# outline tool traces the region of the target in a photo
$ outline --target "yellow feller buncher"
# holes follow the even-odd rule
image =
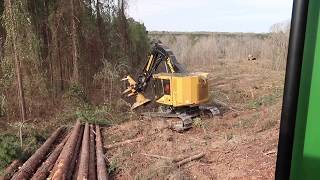
[[[176,58],[171,50],[160,42],[157,42],[152,45],[151,51],[149,52],[148,59],[143,69],[142,73],[137,80],[133,79],[130,75],[121,80],[129,82],[128,88],[122,93],[130,96],[135,96],[135,102],[130,109],[135,109],[154,100],[161,105],[160,112],[152,112],[144,113],[144,115],[155,117],[179,118],[181,121],[173,126],[173,130],[182,131],[191,127],[192,127],[192,119],[203,113],[208,113],[212,116],[220,114],[219,110],[215,107],[207,104],[209,100],[208,85],[208,73],[189,73],[177,62]],[[155,93],[154,97],[152,99],[146,97],[146,91],[150,85]]]

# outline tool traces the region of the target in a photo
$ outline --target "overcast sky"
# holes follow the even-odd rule
[[[138,21],[143,22],[149,31],[155,30],[162,31],[203,31],[236,32],[268,32],[271,25],[275,23],[286,21],[290,19],[292,10],[292,4],[293,0],[129,0],[129,15]]]

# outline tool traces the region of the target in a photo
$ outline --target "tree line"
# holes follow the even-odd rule
[[[212,32],[197,32],[193,33],[173,32],[152,32],[148,34],[155,39],[159,39],[166,44],[170,44],[170,47],[176,55],[179,61],[187,66],[194,68],[194,66],[207,67],[205,66],[223,63],[227,61],[234,61],[236,62],[247,61],[249,55],[253,56],[265,64],[271,69],[281,71],[285,69],[288,45],[289,38],[290,24],[288,21],[283,22],[272,25],[269,33],[234,33]]]
[[[0,29],[0,116],[10,119],[20,117],[24,120],[31,116],[39,116],[48,113],[48,109],[59,106],[66,93],[71,91],[76,94],[84,93],[88,94],[97,90],[106,97],[112,97],[112,93],[119,93],[113,82],[126,72],[134,72],[138,64],[143,63],[148,49],[148,39],[145,26],[126,15],[127,4],[126,0],[16,0],[1,0],[0,5],[1,24]]]

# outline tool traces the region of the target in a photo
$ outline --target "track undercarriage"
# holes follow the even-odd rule
[[[153,117],[174,118],[179,119],[179,121],[174,122],[171,126],[170,128],[176,131],[181,132],[186,130],[192,127],[194,117],[195,118],[204,115],[211,117],[215,116],[220,115],[220,112],[218,108],[214,106],[207,106],[181,107],[177,108],[162,106],[161,105],[158,112],[146,112],[141,114],[144,116]]]

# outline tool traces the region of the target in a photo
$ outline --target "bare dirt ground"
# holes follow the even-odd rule
[[[223,116],[210,119],[197,119],[193,128],[183,133],[175,132],[167,128],[167,123],[165,119],[158,119],[142,118],[107,128],[103,128],[104,144],[109,144],[139,137],[144,137],[143,141],[108,150],[106,154],[110,164],[109,170],[113,175],[113,179],[273,179],[274,175],[277,145],[282,95],[284,72],[274,71],[261,62],[239,62],[226,61],[198,69],[210,73],[211,94],[213,102],[222,105]],[[180,167],[176,167],[171,161],[165,158],[154,158],[149,155],[157,155],[171,158],[194,154],[204,152],[205,156],[201,159],[190,162]]]

